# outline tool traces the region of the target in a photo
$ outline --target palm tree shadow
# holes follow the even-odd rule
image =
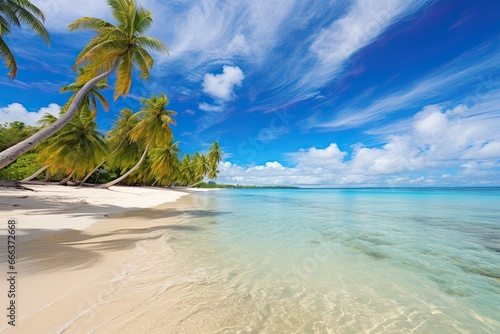
[[[51,272],[63,269],[70,269],[74,270],[87,268],[104,259],[105,253],[114,252],[135,248],[138,241],[159,239],[166,231],[197,232],[203,231],[202,227],[191,225],[168,225],[139,228],[132,228],[120,229],[105,233],[93,234],[79,230],[72,230],[54,234],[50,234],[18,244],[18,260],[23,269],[29,272]],[[47,230],[39,229],[30,229],[27,234],[34,234],[47,233]],[[0,265],[5,265],[7,261],[7,254],[0,254]]]

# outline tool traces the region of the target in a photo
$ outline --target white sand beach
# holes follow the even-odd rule
[[[26,184],[33,191],[2,187],[0,195],[1,229],[1,260],[5,273],[7,266],[7,221],[13,218],[16,222],[16,254],[17,260],[16,327],[8,326],[4,321],[0,326],[0,333],[62,333],[71,327],[67,332],[90,332],[91,324],[70,327],[79,317],[91,314],[94,320],[98,315],[92,313],[98,302],[109,294],[109,282],[121,275],[126,276],[127,258],[136,256],[141,241],[158,239],[171,227],[179,221],[178,215],[168,216],[168,210],[182,210],[183,205],[187,208],[193,204],[178,200],[183,196],[203,189],[168,189],[141,187],[113,187],[109,190],[30,184]],[[3,278],[0,285],[2,293],[8,290],[7,283]],[[112,318],[114,314],[100,314],[99,317]],[[129,293],[123,289],[122,294]]]

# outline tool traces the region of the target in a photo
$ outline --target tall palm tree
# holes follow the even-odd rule
[[[99,101],[103,107],[105,111],[109,111],[109,104],[107,100],[99,91],[104,90],[110,87],[107,82],[107,79],[104,79],[89,90],[89,92],[85,95],[82,103],[80,108],[86,109],[90,109],[92,117],[95,118],[97,114],[97,101]],[[74,83],[61,87],[60,92],[63,93],[70,92],[74,92],[66,104],[63,106],[62,111],[65,112],[71,103],[74,99],[76,95],[82,88],[86,82],[84,78],[87,70],[83,67],[78,68],[79,75]]]
[[[77,57],[75,64],[75,69],[80,66],[86,66],[86,73],[81,79],[87,81],[74,97],[63,116],[50,126],[41,130],[29,138],[0,153],[0,168],[7,166],[20,156],[38,144],[56,133],[72,120],[88,93],[93,87],[116,71],[117,75],[114,98],[127,95],[130,89],[132,78],[132,68],[138,68],[141,73],[139,77],[148,80],[154,60],[147,50],[151,50],[168,53],[168,49],[161,41],[154,38],[142,35],[151,27],[152,21],[151,12],[136,5],[134,0],[107,0],[108,4],[111,8],[114,17],[118,23],[114,25],[102,19],[87,17],[76,20],[68,26],[71,31],[86,29],[93,30],[97,34],[83,49]]]
[[[172,133],[170,125],[175,123],[172,116],[177,115],[175,111],[165,109],[169,102],[165,93],[159,96],[153,96],[149,99],[141,98],[142,109],[137,113],[132,116],[139,120],[130,133],[130,137],[133,142],[139,142],[146,143],[142,156],[136,165],[125,174],[113,181],[101,186],[103,188],[108,188],[122,181],[140,167],[146,156],[150,147],[159,147],[166,144],[172,137]]]
[[[0,58],[9,70],[8,74],[13,80],[17,73],[17,64],[14,55],[4,40],[4,36],[10,33],[13,27],[27,27],[32,31],[36,33],[46,41],[49,46],[50,44],[49,36],[43,25],[45,17],[41,10],[39,9],[29,1],[25,0],[0,0]]]
[[[212,145],[209,150],[208,155],[208,160],[210,167],[210,169],[207,175],[209,179],[216,180],[217,178],[218,173],[220,172],[217,168],[219,164],[222,160],[223,154],[221,147],[219,146],[217,141],[212,144]]]
[[[216,169],[217,165],[222,161],[223,153],[221,147],[219,146],[217,141],[212,144],[212,145],[209,150],[208,155],[208,159],[210,166],[211,164],[212,169]]]

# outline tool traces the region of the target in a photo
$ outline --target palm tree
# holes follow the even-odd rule
[[[222,160],[223,154],[221,147],[219,146],[217,141],[212,144],[212,145],[209,150],[208,155],[208,160],[210,167],[210,169],[207,175],[209,179],[216,180],[217,178],[218,173],[220,172],[217,168],[219,164]]]
[[[105,111],[109,111],[109,104],[105,97],[99,92],[110,87],[107,82],[107,79],[104,79],[89,90],[89,92],[85,95],[82,103],[80,108],[86,109],[90,109],[92,117],[95,119],[97,112],[97,101],[98,99]],[[86,82],[83,78],[86,74],[86,69],[82,67],[83,68],[78,68],[79,75],[74,83],[64,86],[60,90],[61,93],[74,92],[74,93],[70,98],[67,103],[63,106],[62,111],[65,113],[68,107],[74,99],[76,95],[82,88]]]
[[[107,154],[107,146],[104,140],[104,136],[97,129],[97,124],[92,118],[90,109],[81,110],[77,115],[45,148],[40,151],[40,159],[43,159],[52,171],[61,171],[69,176],[60,182],[60,184],[65,184],[74,176],[78,177],[86,174],[99,161]]]
[[[40,169],[33,174],[26,178],[21,181],[25,182],[30,181],[37,177],[40,174],[45,171],[46,171],[46,177],[44,181],[49,181],[50,179],[50,174],[49,165],[42,163],[44,165]],[[47,112],[36,122],[42,126],[42,128],[54,123],[57,119],[57,117]],[[48,140],[41,145],[45,145],[49,144],[49,142]],[[40,161],[40,155],[38,155],[36,159]]]
[[[179,185],[186,186],[191,184],[196,181],[196,163],[194,158],[192,158],[190,154],[186,154],[181,161],[179,166],[177,178],[177,182]]]
[[[191,187],[195,186],[200,183],[205,181],[205,177],[215,180],[219,171],[217,168],[218,165],[222,159],[223,154],[218,142],[214,142],[210,148],[207,155],[199,154],[196,152],[194,156],[194,160],[196,175],[197,182],[188,186]]]
[[[149,99],[141,98],[142,110],[132,116],[138,118],[138,122],[134,127],[130,133],[130,137],[132,141],[137,143],[141,142],[146,144],[142,155],[138,163],[126,173],[117,179],[101,186],[103,188],[108,188],[122,181],[140,167],[146,156],[150,147],[159,147],[166,144],[172,137],[172,132],[169,124],[176,124],[172,117],[177,113],[174,111],[165,109],[169,102],[165,93],[158,96],[153,96]]]
[[[173,142],[173,138],[169,138],[171,139],[163,146],[152,149],[150,154],[151,162],[151,173],[154,177],[156,179],[153,185],[158,182],[162,185],[168,184],[169,185],[173,182],[173,178],[176,166],[179,162],[179,155],[181,151],[178,147],[179,142]]]
[[[223,153],[221,147],[219,146],[217,141],[212,144],[212,145],[209,150],[208,155],[208,159],[210,166],[211,164],[212,169],[216,169],[217,165],[222,161]]]
[[[87,69],[81,79],[87,81],[74,97],[63,116],[50,126],[41,130],[29,138],[0,153],[0,169],[13,162],[20,156],[38,144],[56,133],[72,120],[90,90],[101,81],[109,77],[113,72],[117,71],[117,77],[114,96],[115,100],[121,95],[126,96],[130,89],[132,78],[132,68],[138,68],[141,73],[139,77],[148,80],[154,60],[146,49],[168,53],[168,49],[161,41],[154,38],[141,35],[149,29],[152,23],[151,12],[136,5],[134,0],[108,0],[108,5],[112,8],[112,13],[118,24],[114,25],[102,19],[87,17],[76,20],[68,26],[71,31],[86,29],[95,31],[96,35],[83,49],[77,57],[74,67],[83,66]]]
[[[192,187],[204,181],[205,176],[213,180],[217,179],[217,174],[220,172],[217,169],[218,164],[222,161],[223,152],[218,144],[218,142],[214,142],[210,148],[208,152],[207,156],[195,153],[195,160],[197,179],[201,178],[202,179],[188,187]]]
[[[210,167],[209,162],[207,156],[200,154],[197,152],[195,152],[193,157],[194,173],[194,179],[195,183],[194,184],[190,184],[189,187],[191,187],[195,186],[204,181],[205,176],[209,173],[210,169]]]
[[[0,57],[1,59],[9,70],[8,74],[13,80],[16,76],[17,72],[17,64],[12,52],[4,40],[4,36],[10,33],[12,28],[15,27],[27,26],[32,31],[36,33],[46,41],[49,46],[50,44],[49,36],[43,25],[45,18],[43,12],[29,1],[25,0],[0,0]]]
[[[133,112],[130,108],[125,108],[119,113],[121,114],[111,130],[108,134],[108,144],[112,151],[107,157],[103,159],[99,165],[98,165],[83,178],[79,184],[79,185],[83,185],[89,177],[103,165],[107,160],[116,156],[119,163],[119,165],[115,164],[115,167],[123,168],[125,164],[127,169],[132,167],[124,162],[131,161],[136,161],[137,144],[131,143],[127,143],[130,145],[122,145],[131,139],[129,137],[131,131],[137,123],[137,119],[133,117]]]

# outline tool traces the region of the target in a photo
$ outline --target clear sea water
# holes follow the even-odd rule
[[[196,208],[181,215],[183,227],[168,231],[163,240],[169,246],[171,257],[188,277],[178,287],[181,297],[177,302],[181,318],[171,318],[178,332],[231,333],[500,333],[500,188],[459,188],[425,189],[232,189],[195,194],[191,199]]]

